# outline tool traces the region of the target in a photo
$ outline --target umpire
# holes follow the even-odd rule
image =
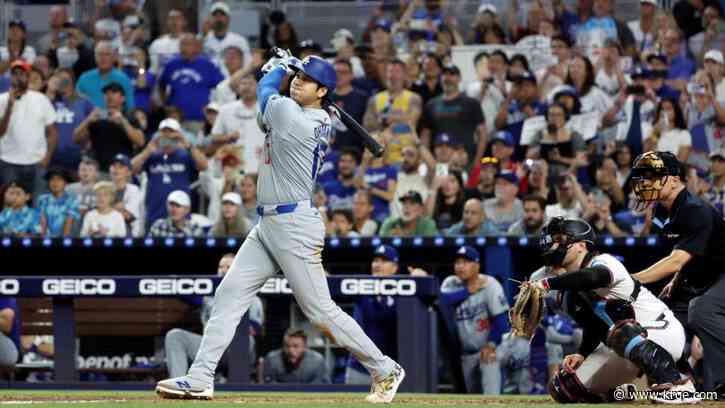
[[[635,159],[631,174],[632,187],[641,206],[654,205],[653,224],[661,228],[660,235],[674,247],[670,254],[632,277],[645,284],[672,277],[660,296],[668,299],[673,310],[679,319],[695,332],[703,344],[705,357],[705,389],[717,391],[720,401],[725,397],[725,316],[725,265],[725,221],[718,211],[700,198],[689,193],[686,188],[684,167],[672,153],[651,151],[642,154]]]

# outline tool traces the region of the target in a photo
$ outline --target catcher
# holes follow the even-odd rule
[[[631,278],[624,265],[611,255],[597,253],[594,248],[594,234],[591,226],[583,220],[554,217],[541,233],[540,244],[545,267],[533,273],[529,282],[523,283],[516,303],[511,313],[512,330],[517,334],[532,336],[543,315],[544,302],[555,311],[567,315],[583,328],[583,338],[578,354],[568,355],[549,384],[549,392],[556,401],[566,403],[607,401],[612,390],[623,384],[630,383],[643,372],[656,390],[683,391],[694,393],[695,389],[691,381],[679,372],[675,363],[683,354],[685,345],[685,330],[667,306],[645,288]],[[679,403],[692,403],[700,401],[692,394],[677,400],[659,400],[655,398],[655,402]]]

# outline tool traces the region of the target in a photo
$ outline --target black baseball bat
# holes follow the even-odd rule
[[[328,107],[335,111],[341,122],[344,123],[347,128],[351,130],[361,138],[365,147],[376,157],[381,157],[384,153],[384,147],[380,144],[369,134],[367,130],[345,111],[334,103],[328,100]]]

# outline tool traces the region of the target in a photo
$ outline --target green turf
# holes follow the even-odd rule
[[[334,407],[339,408],[368,408],[372,406],[364,402],[362,393],[303,393],[269,392],[249,393],[217,392],[213,401],[197,401],[163,400],[157,398],[152,392],[124,391],[28,391],[0,390],[0,407],[26,406],[35,407],[65,407],[74,406],[86,408],[109,408],[109,405],[135,408],[192,406],[197,407],[206,405],[212,407],[263,408],[277,407],[290,408]],[[553,403],[547,396],[495,396],[469,395],[427,394],[409,394],[401,393],[396,399],[396,403],[386,406],[411,408],[426,407],[512,407],[563,408],[558,404]],[[600,408],[608,405],[595,405]]]

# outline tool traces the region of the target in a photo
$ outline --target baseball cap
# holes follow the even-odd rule
[[[12,72],[15,68],[19,68],[25,71],[26,72],[30,72],[32,69],[32,65],[27,62],[23,60],[17,60],[13,61],[10,67]]]
[[[640,3],[655,5],[653,6],[658,7],[657,0],[640,0]]]
[[[635,66],[632,70],[630,74],[631,79],[645,78],[647,77],[647,73],[645,69],[644,69],[640,66]]]
[[[410,190],[404,195],[399,198],[399,202],[404,202],[410,200],[422,205],[423,201],[422,196],[418,192],[414,190]]]
[[[191,204],[189,195],[185,192],[181,190],[175,190],[168,195],[167,199],[167,203],[173,203],[183,207],[190,207]]]
[[[21,20],[19,19],[15,19],[10,21],[9,20],[8,27],[13,27],[13,26],[21,28],[23,31],[27,31],[25,23]]]
[[[497,179],[503,179],[515,185],[518,185],[519,181],[519,180],[516,174],[512,171],[501,171],[495,175],[496,180]]]
[[[388,261],[396,263],[400,262],[399,261],[399,256],[397,251],[394,247],[387,245],[380,245],[375,249],[374,254],[374,258],[381,257]]]
[[[111,164],[114,164],[119,163],[124,165],[130,168],[131,166],[131,162],[128,156],[122,153],[119,153],[112,158]]]
[[[725,148],[721,149],[719,149],[714,151],[710,153],[709,158],[711,160],[717,157],[721,158],[721,159],[725,160]]]
[[[210,14],[212,14],[218,11],[222,12],[228,16],[230,15],[230,8],[226,3],[222,2],[216,2],[211,6],[210,10]]]
[[[333,39],[338,38],[343,38],[351,40],[354,40],[354,36],[350,30],[343,28],[338,30],[333,34]]]
[[[299,43],[298,51],[307,50],[312,50],[318,52],[322,52],[322,48],[320,44],[311,39],[306,39]]]
[[[458,76],[462,75],[459,69],[456,65],[450,64],[445,64],[442,69],[442,73],[453,74]]]
[[[499,163],[499,162],[498,158],[494,157],[486,156],[488,157],[483,157],[480,162],[482,166],[489,165],[495,166],[498,167]]]
[[[499,131],[497,132],[496,132],[491,142],[491,144],[492,144],[496,142],[501,142],[505,144],[505,145],[509,147],[513,147],[515,143],[513,137],[511,133],[507,131]]]
[[[102,91],[104,94],[109,91],[112,91],[119,92],[125,95],[125,93],[123,87],[117,82],[111,82],[104,86],[103,85]]]
[[[476,262],[480,262],[480,255],[478,251],[474,248],[470,246],[461,246],[456,252],[456,258],[463,258],[469,261]]]
[[[477,13],[480,14],[484,12],[489,12],[492,14],[496,15],[497,13],[497,9],[495,5],[493,4],[488,3],[484,3],[479,6]]]
[[[646,60],[648,62],[646,63],[651,63],[652,60],[658,60],[666,64],[668,63],[668,61],[667,56],[663,54],[659,54],[655,53],[648,56]]]
[[[703,61],[711,60],[717,63],[721,64],[725,64],[725,60],[722,52],[718,50],[712,49],[705,53]]]
[[[514,82],[522,82],[527,81],[532,82],[535,84],[537,83],[537,79],[536,79],[535,75],[534,75],[528,71],[525,71],[520,74],[514,78]]]
[[[375,29],[379,28],[385,30],[383,31],[389,32],[391,31],[392,23],[392,22],[386,19],[379,19],[375,22],[374,27]]]
[[[445,133],[441,133],[436,136],[436,137],[434,141],[434,146],[442,145],[444,144],[449,145],[449,146],[454,144],[453,138],[447,134]]]
[[[241,197],[238,193],[234,192],[226,192],[222,197],[222,203],[225,203],[229,202],[238,206],[242,206],[242,201]]]
[[[205,106],[204,109],[205,110],[212,110],[216,112],[219,112],[220,108],[220,105],[216,102],[211,102]]]
[[[167,118],[167,119],[162,120],[158,128],[159,131],[163,129],[170,129],[179,132],[181,131],[181,127],[179,123],[176,119],[171,118]]]

